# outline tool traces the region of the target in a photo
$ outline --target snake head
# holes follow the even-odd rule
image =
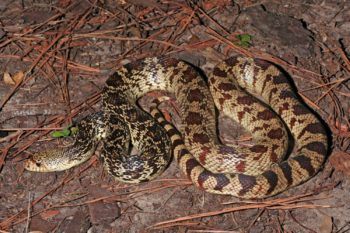
[[[89,159],[94,153],[96,144],[91,142],[89,145],[82,148],[81,146],[74,146],[63,148],[59,148],[41,151],[32,155],[24,164],[24,168],[29,171],[38,172],[48,172],[61,171],[69,169],[82,163]]]
[[[37,158],[37,160],[34,156],[30,156],[27,161],[24,162],[24,168],[29,171],[38,172],[49,172],[51,171],[50,166],[49,168],[45,162],[44,164],[42,160]]]
[[[34,154],[30,157],[28,159],[24,164],[24,168],[29,171],[38,172],[48,172],[61,171],[66,170],[76,165],[66,157],[62,155],[65,153],[58,149],[53,149],[55,150],[50,150],[39,152]]]

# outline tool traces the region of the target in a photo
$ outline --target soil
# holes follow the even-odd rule
[[[0,4],[0,149],[0,232],[138,232],[319,232],[323,233],[340,232],[350,232],[350,77],[350,2],[346,0],[249,1],[231,0],[196,1],[84,0],[79,1],[61,0],[2,0]],[[304,184],[286,191],[272,198],[248,201],[233,197],[209,194],[194,187],[181,172],[175,160],[157,180],[142,184],[129,185],[117,182],[104,171],[97,152],[91,159],[82,165],[63,172],[47,173],[34,173],[23,170],[23,162],[32,154],[45,148],[65,146],[73,141],[71,137],[65,139],[52,137],[51,132],[63,129],[101,108],[100,93],[108,76],[125,63],[145,57],[162,55],[175,57],[187,61],[208,74],[221,60],[237,54],[244,54],[268,60],[279,66],[291,76],[301,97],[323,120],[328,127],[331,144],[329,156],[321,172]],[[218,123],[221,140],[226,143],[249,143],[249,135],[236,124],[221,114]],[[181,124],[172,104],[166,103],[161,110],[170,115],[176,124]],[[146,109],[149,96],[142,99]]]

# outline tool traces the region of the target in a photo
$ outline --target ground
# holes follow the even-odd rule
[[[67,0],[26,0],[16,1],[5,0],[0,2],[0,112],[0,232],[233,232],[350,232],[350,146],[350,109],[349,75],[350,71],[350,2],[346,0],[249,1],[239,0],[190,1],[88,0],[75,1]],[[226,58],[239,53],[268,60],[285,70],[293,79],[300,96],[323,120],[328,127],[331,144],[329,156],[322,170],[308,182],[267,200],[247,201],[232,197],[209,194],[194,187],[180,171],[175,160],[157,180],[139,185],[128,185],[117,182],[104,171],[97,152],[91,159],[82,165],[64,172],[48,173],[32,173],[23,170],[23,162],[33,153],[47,147],[62,147],[72,140],[52,138],[51,131],[61,130],[78,121],[84,116],[101,108],[100,93],[108,76],[125,63],[149,56],[162,55],[180,58],[209,73],[216,64]],[[224,116],[220,116],[219,131],[223,142],[239,142],[250,136]],[[164,111],[171,111],[173,107],[165,106]]]

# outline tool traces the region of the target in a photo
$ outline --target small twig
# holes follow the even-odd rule
[[[96,158],[92,158],[91,160],[90,158],[89,164],[83,168],[77,173],[74,174],[70,173],[66,176],[63,179],[60,183],[45,193],[34,200],[30,203],[32,207],[41,201],[47,196],[53,193],[61,187],[66,184],[70,182],[76,178],[83,172],[85,171],[92,166],[93,163],[97,160]],[[25,213],[26,209],[24,209],[0,222],[0,227],[6,228],[12,225],[14,225],[24,221],[27,220],[27,216],[25,217],[20,218],[20,216],[21,216]],[[16,221],[19,217],[20,219]]]
[[[301,204],[294,204],[294,202],[303,202],[303,197],[313,195],[311,194],[306,194],[302,195],[297,195],[297,196],[278,199],[265,201],[266,202],[252,202],[248,204],[235,207],[224,208],[220,210],[207,212],[181,217],[171,220],[161,222],[157,223],[149,227],[152,228],[177,222],[185,221],[205,217],[209,217],[213,216],[232,212],[259,208],[276,209],[276,210],[280,209],[284,210],[300,208],[330,208],[333,206],[325,205]]]
[[[43,128],[37,127],[34,127],[30,128],[4,128],[0,129],[0,131],[29,131],[33,130],[38,131],[55,130],[61,130],[65,128],[63,127],[51,127]]]
[[[340,226],[339,230],[338,230],[334,233],[345,233],[350,231],[350,222],[345,223],[341,228]]]
[[[29,232],[29,229],[31,217],[31,211],[32,207],[31,209],[32,205],[31,204],[32,200],[32,196],[30,191],[29,190],[28,196],[28,200],[27,215],[27,221],[25,231],[27,233]]]
[[[299,225],[303,228],[309,231],[309,232],[316,233],[317,233],[317,232],[307,227],[302,224],[295,218],[291,212],[292,211],[288,211],[292,219]]]
[[[59,229],[60,227],[66,219],[66,217],[65,217],[58,223],[60,224],[56,224],[58,225],[52,230],[52,233],[56,233]]]
[[[11,141],[13,138],[17,137],[23,133],[23,131],[19,129],[17,130],[15,131],[17,132],[11,133],[5,137],[1,138],[0,139],[0,143],[7,142]],[[0,129],[0,131],[8,131],[5,129]]]
[[[266,209],[261,209],[258,213],[254,219],[249,225],[247,229],[247,231],[250,231],[251,228],[255,223],[258,219],[263,213],[265,210]]]

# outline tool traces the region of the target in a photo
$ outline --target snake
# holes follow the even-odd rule
[[[270,197],[309,180],[321,169],[326,159],[329,145],[326,127],[317,114],[302,101],[286,72],[271,62],[261,59],[236,55],[222,61],[205,78],[198,68],[184,61],[169,57],[151,57],[131,62],[121,67],[107,79],[102,94],[102,110],[86,117],[77,125],[78,131],[74,142],[70,147],[52,149],[35,153],[26,161],[25,168],[30,171],[44,172],[65,170],[88,160],[93,154],[98,144],[102,143],[101,157],[107,172],[120,181],[130,183],[138,183],[147,181],[159,176],[166,168],[174,157],[183,173],[199,188],[214,194],[225,194],[247,199],[256,199]],[[162,101],[154,101],[149,113],[140,107],[138,100],[151,91],[162,91],[173,95],[179,110],[181,125],[177,126],[166,120],[158,107]],[[251,134],[252,143],[245,145],[237,143],[222,143],[219,136],[218,127],[217,112],[225,115],[238,123]],[[132,148],[136,148],[137,154],[132,154]]]

